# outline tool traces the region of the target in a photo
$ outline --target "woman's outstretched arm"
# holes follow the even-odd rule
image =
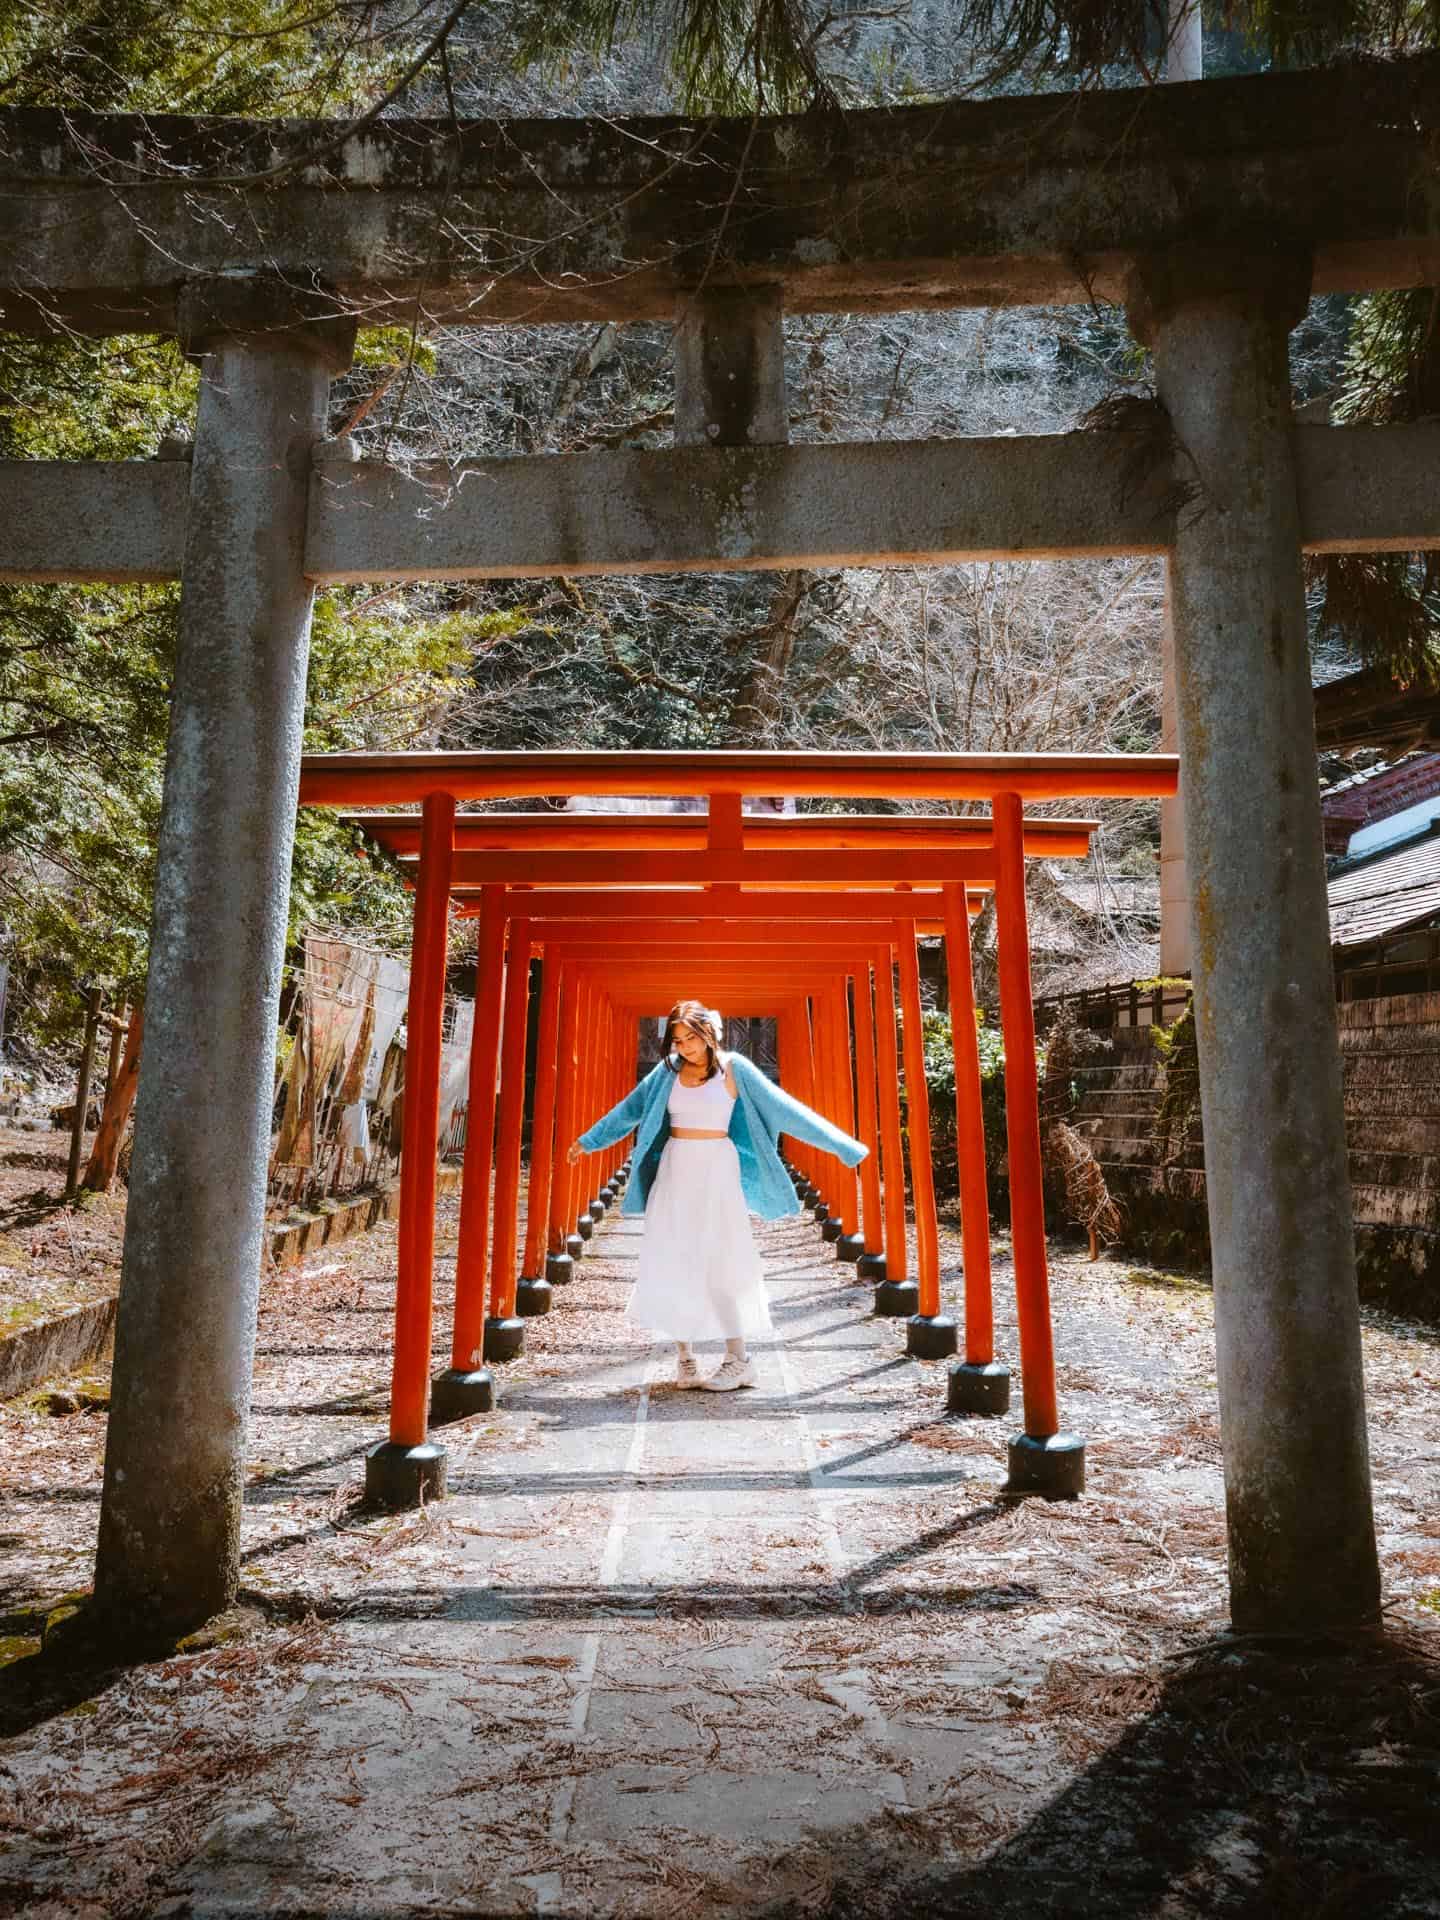
[[[742,1056],[732,1056],[734,1071],[744,1082],[767,1124],[777,1134],[785,1134],[833,1154],[848,1166],[854,1166],[866,1157],[869,1148],[789,1094]]]

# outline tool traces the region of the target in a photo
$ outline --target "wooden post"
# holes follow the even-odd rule
[[[1004,1413],[1009,1405],[1009,1369],[995,1362],[993,1303],[982,1082],[973,983],[973,969],[967,897],[963,885],[944,888],[947,959],[955,1081],[958,1180],[960,1196],[964,1285],[964,1361],[950,1370],[948,1407],[951,1412]]]
[[[66,1201],[73,1200],[78,1192],[80,1162],[103,996],[99,989],[92,989],[88,997],[86,1022],[71,1135],[65,1194]]]
[[[547,1223],[554,1161],[560,993],[560,966],[558,956],[548,947],[543,954],[539,1014],[537,1026],[535,1087],[531,1139],[527,1229],[519,1304],[521,1311],[548,1309],[549,1295],[531,1291],[551,1284],[557,1276],[547,1272]]]
[[[907,1118],[911,1152],[911,1173],[918,1256],[919,1307],[907,1326],[907,1349],[917,1358],[940,1358],[956,1351],[957,1332],[953,1319],[941,1315],[938,1238],[924,1053],[923,1022],[916,935],[913,923],[897,923],[896,938],[899,946]]]
[[[562,968],[557,1073],[557,1097],[550,1205],[548,1215],[547,1238],[549,1255],[557,1261],[562,1254],[573,1261],[576,1249],[568,1244],[573,1219],[569,1212],[570,1174],[567,1151],[577,1133],[576,1034],[578,1015],[578,969],[571,965]]]
[[[144,1020],[143,1003],[133,1007],[123,1038],[123,1052],[117,1069],[111,1077],[111,1084],[82,1185],[90,1191],[108,1193],[113,1186],[125,1134],[134,1104],[138,1083]]]
[[[495,1223],[490,1292],[490,1316],[486,1326],[486,1357],[492,1361],[511,1360],[523,1351],[524,1321],[515,1315],[517,1221],[521,1164],[530,961],[530,928],[528,918],[511,921],[504,1008],[495,1192]]]
[[[1033,1009],[1031,999],[1025,888],[1022,801],[1017,793],[1001,793],[993,800],[996,852],[996,917],[1001,1014],[1006,1058],[1006,1106],[1013,1250],[1023,1385],[1025,1432],[1010,1443],[1010,1479],[1014,1490],[1069,1494],[1084,1488],[1084,1446],[1077,1437],[1059,1432],[1049,1294]]]
[[[912,1314],[918,1309],[918,1288],[908,1277],[905,1175],[900,1098],[893,947],[887,944],[877,956],[876,986],[877,1068],[883,1167],[883,1198],[885,1221],[885,1277],[875,1289],[875,1312],[893,1317]]]
[[[407,1024],[407,1054],[402,1143],[395,1330],[389,1440],[369,1452],[366,1465],[367,1499],[392,1508],[444,1495],[446,1453],[428,1440],[440,1080],[455,802],[450,793],[430,793],[423,803],[422,851],[416,889]]]
[[[109,1102],[118,1074],[128,1028],[129,1007],[123,1004],[118,1015],[109,1016],[107,1020],[110,1036],[109,1050],[102,1107]]]
[[[506,904],[504,888],[496,887],[483,893],[478,937],[476,997],[468,1082],[468,1117],[457,1244],[455,1298],[450,1376],[465,1376],[482,1365],[490,1239],[490,1222],[496,1086],[505,964]]]
[[[862,1207],[862,1239],[857,1261],[868,1255],[875,1259],[883,1255],[884,1239],[881,1194],[881,1165],[876,1074],[876,1040],[872,969],[868,958],[858,966],[854,975],[856,1074],[858,1097],[858,1134],[870,1151],[859,1169]],[[877,1278],[873,1267],[862,1268],[862,1277]]]

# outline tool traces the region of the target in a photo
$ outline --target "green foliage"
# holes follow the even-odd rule
[[[518,47],[521,59],[563,69],[579,51],[601,55],[637,33],[652,33],[666,49],[677,90],[689,106],[717,113],[778,112],[800,109],[830,97],[815,61],[815,42],[822,23],[822,10],[810,0],[543,0],[533,0],[520,11]]]
[[[933,1010],[923,1015],[923,1040],[937,1198],[953,1198],[958,1192],[954,1056],[950,1015]],[[976,1009],[976,1021],[987,1170],[992,1206],[1004,1189],[1007,1146],[1005,1108],[1005,1052],[1001,1032],[987,1023],[983,1010]],[[1036,1048],[1037,1075],[1043,1070],[1044,1050]]]
[[[1355,650],[1366,665],[1383,668],[1400,687],[1440,685],[1440,558],[1432,553],[1327,554],[1311,561],[1307,572],[1320,590],[1318,631],[1336,634]],[[1385,290],[1364,297],[1354,307],[1341,391],[1332,411],[1342,423],[1398,423],[1440,413],[1440,289]]]
[[[62,106],[72,110],[197,113],[250,117],[345,112],[369,89],[382,83],[401,51],[378,31],[364,31],[364,11],[354,6],[316,7],[307,0],[97,0],[64,0],[63,4],[37,7],[32,0],[0,0],[0,98],[8,105]]]
[[[75,1035],[89,985],[131,997],[144,985],[179,593],[175,587],[0,586],[0,937],[15,973],[11,1020],[41,1042]],[[129,0],[40,9],[0,0],[0,95],[8,105],[249,115],[346,113],[376,90],[397,55],[389,41],[316,29],[333,15],[285,0],[189,0],[179,7]],[[7,458],[120,460],[153,457],[164,437],[193,420],[198,376],[173,341],[146,336],[93,339],[58,334],[45,339],[0,335],[0,454]],[[456,616],[342,589],[319,596],[313,624],[306,747],[406,746],[436,723],[468,660],[468,630]],[[306,812],[297,824],[291,932],[310,921],[393,935],[409,918],[408,896],[389,867],[357,858],[352,836],[328,816]],[[434,351],[403,326],[363,332],[355,356],[361,381],[402,368],[433,371]]]
[[[1427,359],[1435,347],[1440,317],[1440,289],[1390,289],[1364,296],[1353,308],[1342,390],[1333,409],[1335,419],[1343,424],[1406,421],[1431,408],[1434,398],[1421,390]]]
[[[85,988],[96,983],[128,996],[141,990],[146,966],[155,841],[159,823],[178,588],[0,586],[0,920],[21,987],[16,1002],[27,1030],[45,1040],[75,1031]],[[465,623],[456,615],[431,620],[368,604],[359,589],[341,588],[318,597],[313,626],[305,745],[310,751],[405,745],[427,730],[452,696],[469,655]],[[409,920],[408,896],[387,864],[357,859],[353,835],[327,814],[305,811],[298,821],[290,908],[292,936],[308,922],[392,936]]]
[[[1179,1018],[1168,1026],[1152,1026],[1151,1039],[1163,1062],[1165,1079],[1161,1101],[1156,1116],[1156,1131],[1166,1163],[1182,1160],[1192,1128],[1200,1115],[1198,1039],[1192,998]]]

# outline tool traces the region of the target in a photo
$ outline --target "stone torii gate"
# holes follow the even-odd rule
[[[1274,1631],[1372,1619],[1378,1594],[1306,641],[1302,553],[1440,546],[1440,427],[1303,428],[1292,419],[1284,340],[1308,293],[1440,284],[1440,59],[1137,90],[752,123],[386,123],[369,128],[0,112],[0,323],[13,331],[176,332],[202,368],[191,462],[8,463],[1,472],[0,577],[31,580],[183,581],[111,1432],[145,1431],[146,1497],[138,1502],[112,1445],[102,1515],[96,1598],[118,1618],[191,1622],[233,1593],[275,1031],[312,591],[320,581],[951,562],[988,557],[1160,553],[1170,572],[1235,1621]],[[1168,423],[1158,433],[800,447],[785,445],[782,314],[1091,301],[1123,301],[1152,350]],[[422,316],[453,324],[671,318],[676,322],[676,448],[478,462],[397,473],[326,439],[328,379],[347,363],[355,323]]]

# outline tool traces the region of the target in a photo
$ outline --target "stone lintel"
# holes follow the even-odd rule
[[[96,332],[172,330],[179,279],[245,264],[332,286],[349,307],[373,320],[412,320],[416,301],[435,320],[466,324],[670,318],[682,296],[712,282],[782,287],[787,311],[869,311],[1125,300],[1138,262],[1198,245],[1263,248],[1277,235],[1313,256],[1317,292],[1440,282],[1440,54],[1153,88],[1022,97],[854,113],[708,122],[668,119],[478,122],[394,121],[347,140],[336,125],[0,111],[0,251],[11,290],[0,295],[0,325],[44,332],[58,321]]]
[[[1135,454],[1134,434],[1088,432],[1054,436],[721,450],[695,448],[512,458],[395,471],[376,462],[351,462],[322,442],[311,487],[306,570],[315,581],[531,577],[566,574],[777,570],[805,564],[908,565],[998,558],[1163,553],[1174,534],[1163,500],[1168,470],[1140,489],[1127,484]],[[6,515],[0,522],[0,580],[146,582],[179,577],[191,469],[181,461],[82,462],[0,461]],[[1297,427],[1294,432],[1302,542],[1309,552],[1440,549],[1440,424],[1378,427]]]

